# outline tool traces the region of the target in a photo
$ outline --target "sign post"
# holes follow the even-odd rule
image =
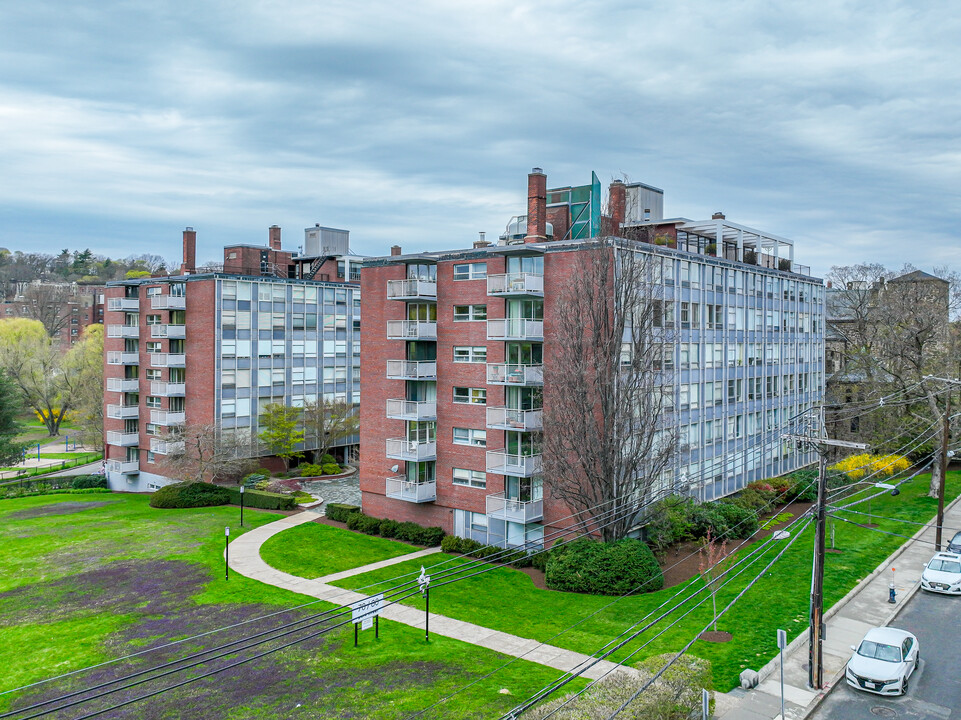
[[[365,630],[375,627],[375,638],[379,638],[379,615],[383,608],[384,598],[384,594],[380,593],[376,595],[371,596],[352,605],[352,623],[354,624],[355,636],[355,648],[358,643],[358,630]]]
[[[778,629],[777,632],[777,645],[779,649],[780,659],[780,680],[781,702],[781,716],[782,720],[785,718],[784,701],[784,651],[787,646],[786,630]]]
[[[243,484],[240,487],[240,526],[243,527],[244,502],[244,492],[245,488]]]
[[[702,689],[702,720],[710,720],[710,693],[706,689]]]
[[[417,581],[421,591],[425,598],[425,642],[429,642],[429,590],[430,576],[426,574],[425,568],[422,565],[420,575]]]
[[[225,580],[229,580],[229,539],[230,531],[229,526],[225,526]]]

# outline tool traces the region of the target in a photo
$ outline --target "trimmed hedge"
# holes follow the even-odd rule
[[[359,513],[361,509],[359,506],[341,503],[328,503],[325,507],[325,516],[332,520],[346,523],[352,513]]]
[[[663,588],[663,575],[651,550],[645,543],[632,539],[625,539],[611,543],[604,543],[586,539],[580,539],[564,545],[559,551],[551,552],[546,571],[546,585],[556,590],[606,595],[622,595],[629,592],[650,592]]]
[[[295,496],[256,490],[245,489],[243,502],[245,507],[270,510],[294,510],[298,504]],[[231,504],[240,505],[240,491],[238,487],[225,488],[229,494]]]
[[[74,477],[71,483],[72,489],[79,489],[109,488],[109,484],[105,475],[81,475]]]
[[[350,508],[344,515],[348,529],[371,535],[379,535],[398,539],[405,542],[432,547],[442,544],[445,534],[441,527],[424,527],[412,522],[399,522],[365,515],[355,506],[341,505],[335,510],[335,514],[340,515],[342,508]],[[329,503],[327,516],[339,520],[339,517],[333,517],[330,512],[331,505]]]
[[[226,488],[203,482],[181,482],[165,486],[151,494],[150,507],[166,509],[216,506],[230,504],[230,494]]]
[[[81,489],[63,488],[56,489],[45,486],[40,486],[34,489],[24,490],[16,486],[12,487],[0,487],[0,500],[47,495],[70,494],[108,494],[112,492],[110,489],[100,488]]]

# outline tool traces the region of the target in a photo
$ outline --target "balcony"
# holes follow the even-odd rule
[[[135,378],[131,379],[127,378],[108,378],[106,382],[106,390],[113,392],[139,392],[139,379]]]
[[[388,399],[386,413],[388,418],[415,421],[425,421],[436,420],[436,401],[409,401],[401,399]]]
[[[174,325],[160,324],[160,325],[150,325],[150,334],[152,338],[165,338],[182,339],[186,337],[184,325]]]
[[[543,517],[543,500],[529,501],[514,500],[505,498],[504,492],[486,496],[486,515],[490,518],[523,524],[540,521]]]
[[[158,381],[151,381],[150,390],[150,394],[154,396],[165,397],[181,397],[185,396],[185,383],[168,382]]]
[[[109,404],[107,407],[107,417],[113,419],[131,419],[139,417],[139,405],[131,405]]]
[[[415,503],[432,502],[436,499],[436,482],[425,482],[419,483],[409,480],[404,476],[400,475],[386,478],[386,497]]]
[[[112,365],[139,365],[139,352],[110,351],[107,354],[107,364]]]
[[[150,355],[150,359],[151,367],[185,367],[185,354],[154,353]]]
[[[538,274],[519,272],[487,276],[487,295],[497,297],[544,297],[543,276]]]
[[[107,311],[140,311],[139,298],[118,297],[120,298],[107,298]]]
[[[139,338],[140,331],[139,326],[131,326],[127,325],[111,324],[106,327],[108,338]]]
[[[434,321],[418,321],[403,320],[399,321],[387,321],[387,335],[388,339],[416,340],[429,340],[434,341],[437,337],[437,323]]]
[[[139,460],[126,461],[116,460],[109,460],[107,463],[107,471],[112,472],[126,474],[134,474],[139,473]]]
[[[181,411],[177,412],[176,411],[158,410],[155,409],[150,411],[150,422],[162,426],[175,426],[185,424],[185,412]]]
[[[436,459],[436,442],[423,442],[401,438],[390,438],[386,440],[386,456],[390,458],[395,459],[412,462],[430,461]]]
[[[436,361],[421,361],[387,360],[387,379],[414,380],[436,380],[437,376]]]
[[[487,321],[487,339],[492,340],[517,341],[543,341],[543,321],[539,320],[519,319],[500,319]]]
[[[393,300],[400,300],[404,301],[411,300],[436,301],[436,282],[416,279],[405,279],[403,280],[389,280],[387,283],[387,298]]]
[[[530,477],[540,474],[542,470],[542,455],[520,455],[510,454],[505,450],[495,450],[486,452],[486,471],[490,473],[523,477]]]
[[[486,413],[486,424],[488,428],[504,430],[537,431],[542,430],[542,410],[520,410],[503,407],[488,407]]]
[[[133,446],[139,445],[139,432],[126,432],[108,431],[106,434],[106,444],[111,445],[124,447]]]
[[[151,297],[151,308],[154,310],[181,310],[185,309],[185,296],[157,295]]]
[[[150,451],[156,454],[160,454],[164,455],[183,452],[185,447],[185,441],[178,441],[174,442],[163,440],[159,438],[151,438],[150,443]]]
[[[543,386],[543,365],[497,364],[487,364],[487,383],[497,385],[534,386]]]

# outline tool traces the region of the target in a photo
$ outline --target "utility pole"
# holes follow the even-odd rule
[[[941,476],[939,485],[937,522],[936,531],[936,551],[940,552],[942,545],[942,532],[944,517],[945,486],[947,478],[948,456],[948,446],[950,431],[950,413],[951,397],[949,392],[946,401],[941,437],[940,458]]]
[[[826,510],[827,498],[827,448],[832,447],[840,447],[863,450],[867,449],[867,444],[825,439],[824,406],[820,407],[820,426],[817,436],[809,435],[784,435],[785,439],[808,443],[817,447],[819,455],[817,516],[810,608],[809,677],[809,686],[813,689],[820,690],[823,686],[823,584],[825,553]]]

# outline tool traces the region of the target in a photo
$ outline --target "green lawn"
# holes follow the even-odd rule
[[[300,577],[311,579],[411,553],[421,549],[401,542],[357,533],[344,529],[317,523],[308,523],[287,530],[267,540],[261,548],[261,558],[272,567]]]
[[[223,571],[224,526],[231,526],[231,538],[278,518],[273,514],[247,508],[243,530],[238,526],[238,507],[167,510],[150,509],[147,496],[105,493],[45,496],[0,500],[0,645],[0,692],[186,636],[297,606],[313,600],[233,574],[225,581]],[[376,642],[371,631],[362,633],[360,647],[355,649],[350,626],[149,700],[151,718],[329,718],[334,717],[403,718],[476,679],[477,684],[426,714],[428,718],[494,718],[556,677],[559,672],[520,660],[488,679],[479,679],[509,659],[503,655],[438,636],[425,644],[421,631],[384,620]],[[309,607],[124,663],[124,671],[134,670],[273,627],[277,627],[332,606],[318,602]],[[85,687],[101,677],[98,672],[80,674],[21,694],[0,695],[0,711]],[[138,716],[147,707],[135,705],[105,718]],[[103,706],[83,706],[84,713]]]
[[[91,462],[102,458],[102,454],[97,452],[40,452],[40,459],[76,460],[80,463]],[[34,453],[33,457],[37,457]],[[28,458],[30,457],[28,452]]]
[[[526,574],[510,568],[496,568],[485,574],[431,590],[431,611],[590,654],[672,596],[680,598],[702,585],[698,578],[676,587],[614,603],[610,597],[563,593],[538,589]],[[809,527],[774,567],[721,619],[717,628],[734,634],[731,642],[719,644],[697,641],[691,651],[712,661],[716,687],[727,691],[736,685],[740,671],[748,666],[756,670],[775,655],[775,629],[784,627],[792,638],[806,630],[808,616],[813,527]],[[840,522],[835,527],[835,543],[841,553],[827,555],[824,586],[827,607],[836,602],[905,541],[899,538]],[[709,601],[670,628],[665,625],[677,618],[675,613],[623,650],[620,656],[650,640],[635,659],[679,649],[712,618]],[[916,521],[929,521],[936,513],[937,501],[926,496],[929,476],[921,476],[902,487],[901,495],[895,498],[886,494],[871,501],[874,514]],[[422,559],[331,583],[344,588],[357,588],[383,582],[382,589],[392,586],[391,579],[419,570]],[[718,593],[718,609],[723,607],[746,585],[749,573]],[[880,529],[911,536],[918,527],[893,521],[878,521]],[[434,575],[450,566],[438,564],[465,562],[440,553],[427,559]],[[961,472],[949,473],[948,498],[961,494]],[[783,545],[778,545],[753,569],[755,575]],[[418,596],[405,602],[419,608],[424,604]],[[573,629],[566,629],[577,621],[584,621]]]

